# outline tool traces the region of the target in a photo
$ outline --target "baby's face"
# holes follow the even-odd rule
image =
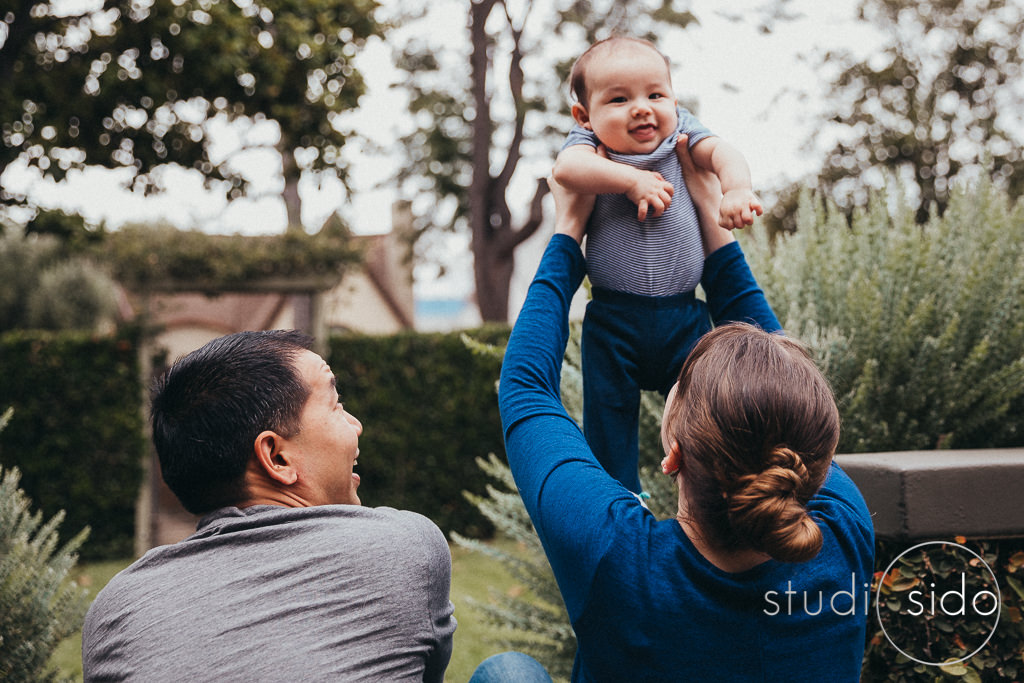
[[[676,100],[672,86],[668,67],[664,59],[656,50],[640,45],[627,44],[615,46],[594,55],[587,67],[585,78],[588,98],[587,106],[577,105],[572,109],[578,123],[595,133],[599,140],[612,151],[627,154],[643,154],[653,152],[665,138],[673,134],[677,126]]]

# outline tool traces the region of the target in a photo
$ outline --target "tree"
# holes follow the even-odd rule
[[[547,188],[543,178],[537,179],[528,215],[517,224],[509,203],[510,184],[530,145],[534,154],[552,157],[557,142],[569,127],[567,92],[561,86],[575,56],[591,42],[617,32],[653,38],[654,28],[683,27],[696,20],[692,14],[674,10],[672,0],[576,2],[561,10],[531,0],[515,4],[500,0],[470,0],[468,6],[468,75],[446,67],[438,56],[460,47],[433,45],[422,36],[408,42],[398,54],[397,65],[409,75],[406,81],[415,130],[402,140],[408,162],[397,176],[405,191],[430,198],[431,216],[420,216],[419,229],[468,230],[471,236],[477,301],[483,320],[507,322],[509,289],[516,248],[540,227]],[[439,206],[451,207],[445,216],[440,215]],[[528,70],[523,63],[532,60]]]
[[[340,151],[348,136],[335,122],[340,113],[356,106],[365,85],[350,61],[367,37],[381,34],[374,17],[376,0],[151,0],[96,0],[88,4],[15,0],[0,20],[0,82],[4,83],[4,97],[0,99],[0,174],[16,160],[59,182],[70,170],[92,165],[129,171],[127,185],[146,193],[160,188],[160,167],[172,163],[200,171],[210,187],[217,187],[233,199],[246,193],[248,182],[237,160],[216,151],[211,130],[219,125],[237,128],[242,148],[275,147],[281,158],[282,191],[290,226],[301,225],[298,183],[301,174],[346,176]],[[277,138],[269,143],[257,134],[267,121],[276,124]],[[24,203],[25,199],[0,190],[0,201],[9,206]]]
[[[1021,154],[1024,99],[1024,48],[1024,7],[1015,0],[918,0],[861,0],[860,19],[873,23],[885,35],[885,49],[860,60],[847,53],[828,54],[825,65],[838,73],[829,85],[833,126],[824,128],[825,134],[839,136],[825,160],[819,178],[820,185],[845,209],[867,204],[867,188],[882,186],[887,171],[897,174],[917,195],[917,221],[925,222],[933,203],[941,213],[948,203],[953,180],[967,173],[983,173],[1006,185],[1013,198],[1024,194],[1024,158]]]

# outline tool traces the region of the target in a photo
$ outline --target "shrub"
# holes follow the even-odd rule
[[[58,259],[60,247],[57,241],[51,238],[24,238],[19,235],[4,234],[0,239],[0,275],[3,279],[3,285],[0,289],[0,330],[7,330],[27,326],[27,302],[31,292],[37,287],[39,275],[43,270]]]
[[[215,235],[193,230],[180,230],[168,225],[128,225],[105,235],[103,240],[91,246],[87,252],[110,267],[116,279],[126,286],[139,290],[163,286],[175,282],[184,282],[195,288],[209,288],[214,291],[231,284],[246,284],[270,278],[316,277],[336,280],[343,266],[359,259],[359,253],[342,227],[325,229],[313,236],[296,230],[280,235],[242,236],[238,235]]]
[[[105,272],[81,256],[69,256],[57,240],[48,236],[24,235],[11,231],[0,237],[0,273],[5,284],[0,290],[0,330],[27,328],[50,329],[95,329],[100,325],[111,324],[116,320],[117,304],[116,285]]]
[[[79,629],[89,604],[86,592],[66,580],[77,559],[76,552],[86,537],[89,529],[84,529],[62,546],[58,547],[58,528],[64,518],[61,511],[42,525],[42,512],[31,512],[31,502],[18,486],[20,475],[17,469],[4,470],[0,466],[0,680],[31,683],[57,680],[57,673],[49,663],[54,651],[61,641]]]
[[[93,329],[104,326],[114,327],[117,317],[117,293],[115,283],[106,274],[84,259],[76,258],[56,263],[39,273],[38,282],[28,297],[26,323],[29,328],[54,330],[69,329]]]
[[[798,219],[799,231],[769,244],[766,239],[743,240],[749,261],[786,330],[812,346],[835,391],[843,419],[840,452],[1024,446],[1024,204],[1011,208],[1006,194],[984,183],[954,192],[945,214],[919,226],[914,221],[914,212],[907,202],[876,194],[866,212],[857,213],[849,226],[834,205],[804,194]]]
[[[1024,617],[1024,539],[970,542],[959,536],[954,543],[908,548],[908,544],[880,541],[877,548],[875,591],[881,581],[881,600],[877,610],[886,627],[884,632],[873,618],[869,621],[868,638],[862,677],[866,681],[880,681],[934,683],[938,681],[1017,681],[1024,672]],[[965,605],[964,615],[959,616],[958,592],[972,602],[983,591],[1000,594],[1002,599],[998,622],[993,631],[994,618],[973,614],[970,605]],[[945,609],[941,601],[948,590],[953,593]],[[989,610],[986,596],[978,605],[981,611]],[[938,609],[931,606],[931,595],[938,596]],[[942,666],[926,665],[922,662],[948,662]],[[983,564],[962,548],[975,553],[984,560]],[[991,583],[993,574],[998,582],[998,591]],[[894,644],[913,658],[898,653]],[[895,563],[889,573],[884,573],[889,563]]]
[[[0,443],[0,464],[21,469],[23,488],[48,517],[64,508],[71,528],[93,527],[93,534],[81,554],[87,559],[128,557],[134,553],[134,511],[141,481],[142,459],[145,454],[142,413],[140,407],[141,389],[134,333],[126,331],[115,337],[96,337],[80,332],[56,333],[17,331],[0,335],[0,405],[13,405],[15,413]]]

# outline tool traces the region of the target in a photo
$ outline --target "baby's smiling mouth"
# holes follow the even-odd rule
[[[656,126],[652,123],[645,123],[635,127],[630,131],[632,135],[639,137],[648,137],[656,132]]]

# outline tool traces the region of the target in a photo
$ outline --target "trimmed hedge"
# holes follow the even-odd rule
[[[352,336],[331,338],[329,361],[338,381],[338,389],[346,408],[363,424],[357,472],[361,475],[360,498],[366,506],[386,506],[414,510],[429,517],[443,529],[477,537],[493,533],[490,523],[463,497],[464,490],[483,495],[488,478],[474,463],[478,456],[494,453],[505,456],[495,386],[500,367],[500,357],[471,351],[458,333],[442,334],[403,333],[392,337]],[[504,345],[509,335],[508,327],[488,327],[467,334],[480,342]]]
[[[12,419],[0,437],[0,463],[6,468],[18,467],[22,474],[21,486],[47,519],[65,509],[64,529],[92,528],[90,539],[81,549],[82,559],[125,557],[133,555],[135,504],[141,482],[144,448],[140,382],[135,332],[126,332],[114,337],[96,337],[80,332],[55,333],[15,331],[0,334],[0,409],[14,408]]]

